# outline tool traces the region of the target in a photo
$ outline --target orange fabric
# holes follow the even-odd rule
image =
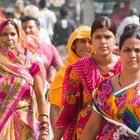
[[[27,41],[28,45],[27,46],[29,49],[33,54],[38,51],[38,50],[40,47],[40,43],[37,37],[33,35],[27,35]]]
[[[79,27],[71,34],[71,35],[68,41],[67,47],[68,49],[68,55],[65,65],[59,70],[54,79],[50,87],[50,89],[48,93],[48,99],[51,104],[54,104],[60,107],[61,107],[62,97],[62,85],[64,77],[64,76],[66,69],[68,66],[69,65],[73,63],[80,58],[72,51],[72,45],[74,41],[74,40],[82,38],[89,38],[90,36],[90,34],[91,28],[87,26],[83,26],[83,25]]]
[[[0,21],[5,19],[4,13],[1,11],[0,12]]]

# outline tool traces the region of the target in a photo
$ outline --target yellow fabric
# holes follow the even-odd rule
[[[74,41],[74,40],[82,38],[89,38],[90,36],[90,34],[91,28],[87,26],[83,26],[83,25],[79,27],[71,34],[71,35],[68,41],[67,47],[68,49],[68,57],[67,57],[65,65],[59,70],[54,79],[50,87],[50,89],[48,95],[48,99],[50,103],[58,106],[61,107],[62,95],[62,85],[64,77],[65,71],[68,66],[69,65],[73,63],[80,58],[72,51],[72,45]]]

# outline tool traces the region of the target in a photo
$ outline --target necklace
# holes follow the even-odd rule
[[[122,85],[120,81],[120,73],[118,76],[118,83],[121,88],[122,86]]]

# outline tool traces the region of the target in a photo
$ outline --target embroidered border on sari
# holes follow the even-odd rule
[[[95,105],[93,104],[92,108],[99,114],[108,121],[118,126],[123,127],[126,131],[127,129],[126,133],[127,131],[127,135],[133,134],[131,135],[139,136],[138,133],[139,132],[138,129],[140,130],[140,128],[138,128],[136,132],[131,129],[125,125],[120,123],[120,122],[113,120],[105,116],[100,112],[96,109]]]
[[[116,92],[113,94],[117,97],[119,97],[120,93],[122,93],[129,88],[139,83],[140,81],[137,81],[127,86]]]

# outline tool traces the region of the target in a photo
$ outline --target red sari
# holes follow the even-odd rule
[[[98,68],[91,55],[90,57],[86,57],[79,60],[75,63],[71,65],[68,67],[65,75],[65,79],[63,83],[63,104],[61,112],[59,118],[56,123],[57,128],[68,128],[65,130],[64,139],[67,140],[80,140],[80,137],[85,125],[91,114],[92,106],[92,92],[99,84],[105,77],[110,77],[116,74],[120,71],[121,67],[121,64],[119,60],[116,63],[110,71],[106,73],[101,73]]]

